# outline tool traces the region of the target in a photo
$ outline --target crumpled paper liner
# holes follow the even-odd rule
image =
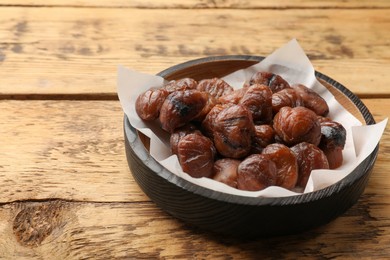
[[[294,39],[258,63],[248,68],[232,73],[222,78],[234,88],[240,88],[258,71],[266,71],[281,75],[291,85],[297,83],[303,84],[319,93],[327,102],[330,109],[328,117],[343,124],[347,132],[347,139],[343,154],[344,160],[342,166],[334,170],[313,170],[303,193],[315,191],[334,184],[348,175],[366,158],[370,155],[379,142],[387,123],[387,119],[374,125],[364,125],[342,106],[327,89],[315,77],[315,71],[310,61],[296,40]],[[297,195],[302,194],[276,186],[272,186],[260,191],[242,191],[208,178],[194,178],[183,172],[176,156],[171,154],[169,143],[169,134],[162,130],[157,122],[146,122],[140,119],[135,110],[135,101],[139,94],[152,87],[161,87],[164,83],[164,79],[158,76],[137,72],[119,65],[118,70],[117,87],[120,103],[132,126],[150,138],[150,153],[160,164],[173,173],[193,183],[213,190],[236,195],[254,197],[280,197]]]

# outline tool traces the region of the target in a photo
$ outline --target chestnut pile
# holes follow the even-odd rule
[[[343,160],[342,153],[346,138],[346,130],[341,124],[328,118],[329,108],[325,100],[314,91],[301,84],[291,85],[278,75],[266,72],[257,72],[245,86],[236,90],[220,78],[205,79],[198,82],[190,78],[174,80],[159,88],[151,88],[138,96],[135,105],[137,113],[142,120],[158,120],[162,128],[171,134],[170,142],[172,153],[177,155],[183,171],[196,178],[207,177],[241,190],[256,191],[272,186],[278,186],[291,190],[303,190],[313,169],[334,169],[340,166]]]

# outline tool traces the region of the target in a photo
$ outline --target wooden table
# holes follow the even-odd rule
[[[106,259],[117,258],[140,259],[232,259],[287,258],[291,259],[328,258],[352,259],[361,258],[383,259],[390,256],[390,133],[388,125],[381,142],[380,152],[367,188],[358,202],[343,215],[327,225],[297,235],[247,241],[213,235],[193,228],[171,217],[160,209],[144,195],[131,176],[125,157],[122,124],[123,115],[116,93],[116,69],[119,64],[144,72],[154,74],[177,63],[206,56],[232,54],[267,55],[293,38],[297,38],[317,70],[339,81],[359,96],[379,122],[390,115],[390,2],[386,0],[338,1],[333,0],[313,1],[297,0],[259,1],[217,0],[127,1],[123,0],[101,1],[85,0],[53,1],[0,0],[0,258],[11,259]]]

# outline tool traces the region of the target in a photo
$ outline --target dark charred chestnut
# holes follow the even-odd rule
[[[346,130],[340,123],[333,121],[325,121],[320,123],[321,129],[321,135],[322,133],[321,141],[319,147],[325,154],[328,160],[330,169],[338,168],[342,164],[343,160],[342,150],[343,150],[345,145],[346,139]]]
[[[216,117],[214,121],[213,131],[214,143],[218,152],[223,156],[230,158],[241,158],[249,154],[251,148],[252,138],[254,136],[255,130],[251,114],[247,108],[241,105],[233,105],[221,111]]]
[[[159,117],[161,124],[162,128],[166,131],[171,133],[177,128],[183,126],[188,123],[193,119],[197,117],[202,110],[206,104],[208,100],[208,94],[197,90],[187,90],[183,91],[176,91],[168,95],[163,104],[161,108]]]

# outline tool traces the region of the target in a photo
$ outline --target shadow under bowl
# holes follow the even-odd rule
[[[164,168],[154,159],[150,155],[147,149],[148,145],[148,139],[133,128],[125,114],[124,119],[124,131],[126,155],[131,172],[135,180],[147,196],[166,212],[190,225],[215,233],[237,237],[265,237],[297,233],[329,222],[343,213],[356,202],[363,192],[366,186],[378,152],[378,147],[345,178],[332,185],[320,190],[296,196],[271,198],[259,197],[247,197],[232,195],[216,191],[196,185],[181,178]],[[163,71],[158,74],[168,80],[190,77],[198,80],[215,77],[222,77],[236,70],[245,68],[261,61],[264,57],[236,55],[228,56],[208,57],[187,62],[174,66]],[[328,88],[340,103],[364,124],[375,124],[374,118],[358,97],[338,82],[316,71],[316,76],[321,83]]]

